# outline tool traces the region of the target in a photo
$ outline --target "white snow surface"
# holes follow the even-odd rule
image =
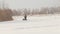
[[[23,21],[22,18],[23,20],[23,16],[13,16],[14,20],[12,21],[10,21],[0,22],[0,34],[60,34],[60,15],[52,15],[42,16],[38,16],[34,15],[36,16],[28,16],[27,21]]]

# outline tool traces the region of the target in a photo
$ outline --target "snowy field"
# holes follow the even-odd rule
[[[25,21],[21,20],[23,19],[23,16],[16,16],[12,17],[15,19],[12,21],[0,22],[0,34],[60,34],[60,15],[49,15],[45,16],[28,16],[27,20],[28,19],[29,20]]]

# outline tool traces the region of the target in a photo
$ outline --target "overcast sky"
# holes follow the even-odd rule
[[[60,0],[4,0],[6,4],[8,4],[9,7],[13,9],[24,8],[34,8],[47,7],[51,7],[60,6]],[[1,3],[3,0],[0,0]]]

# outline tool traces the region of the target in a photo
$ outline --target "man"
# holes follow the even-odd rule
[[[27,15],[25,13],[24,18],[23,20],[27,20]]]

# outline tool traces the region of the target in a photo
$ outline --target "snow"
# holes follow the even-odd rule
[[[60,15],[52,15],[42,16],[38,16],[34,15],[36,16],[28,16],[27,20],[28,19],[27,21],[23,21],[22,18],[23,20],[23,16],[13,16],[14,20],[12,21],[10,21],[0,22],[0,34],[60,34]]]

